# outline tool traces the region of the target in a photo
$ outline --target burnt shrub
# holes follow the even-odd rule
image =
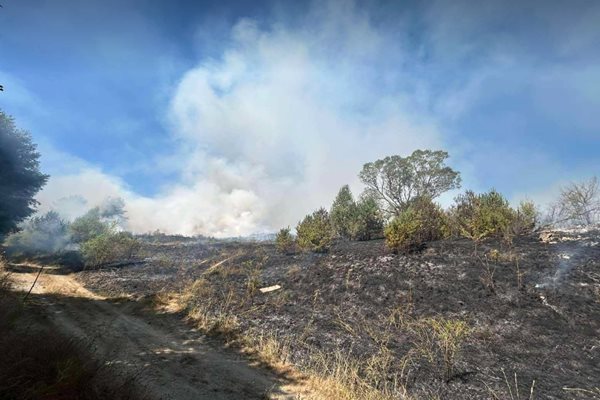
[[[415,201],[405,210],[389,222],[385,228],[385,237],[387,246],[396,252],[409,252],[419,250],[428,242],[441,239],[446,236],[448,231],[445,214],[442,209],[429,198],[422,198]]]
[[[329,214],[323,207],[311,214],[307,215],[303,220],[299,222],[296,228],[297,234],[297,242],[300,248],[319,253],[323,253],[328,251],[333,240],[334,232],[330,219]]]
[[[289,227],[283,228],[277,233],[275,241],[277,250],[284,254],[293,254],[295,247],[295,242]]]

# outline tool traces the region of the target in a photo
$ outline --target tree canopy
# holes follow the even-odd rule
[[[367,192],[382,203],[390,213],[397,215],[404,210],[416,199],[423,197],[433,199],[446,191],[460,187],[460,173],[445,165],[445,161],[448,157],[448,153],[444,151],[416,150],[410,156],[404,157],[396,155],[365,164],[359,175],[360,180],[367,186]]]
[[[33,198],[46,182],[49,177],[39,171],[39,154],[36,149],[36,145],[32,141],[30,135],[25,131],[17,128],[13,118],[0,111],[0,237],[17,229],[17,225],[35,212],[38,202]]]

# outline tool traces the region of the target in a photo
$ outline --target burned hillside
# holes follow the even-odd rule
[[[353,242],[337,241],[328,254],[278,254],[272,244],[239,244],[213,245],[198,243],[145,244],[146,264],[116,269],[81,272],[77,277],[91,289],[108,294],[125,294],[135,297],[155,296],[177,302],[181,312],[192,317],[191,324],[203,320],[208,333],[217,333],[229,339],[247,335],[269,335],[281,343],[286,361],[310,369],[317,361],[332,366],[342,362],[355,366],[361,382],[393,396],[405,392],[417,398],[509,398],[509,393],[552,399],[598,397],[600,370],[600,233],[597,229],[556,231],[540,240],[538,235],[521,236],[509,247],[496,239],[487,241],[477,247],[467,239],[455,239],[432,242],[420,253],[399,256],[386,250],[383,241]],[[435,330],[430,329],[432,322],[463,321],[468,331],[456,344],[456,351],[448,361],[437,349]],[[279,285],[279,289],[264,293],[259,289]],[[211,317],[221,323],[206,324]]]

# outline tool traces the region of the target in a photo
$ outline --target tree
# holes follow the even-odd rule
[[[352,194],[348,185],[344,185],[339,191],[331,207],[330,216],[333,227],[338,235],[344,238],[351,238],[352,236],[353,225],[356,225],[357,213],[357,206],[353,198]]]
[[[39,154],[36,149],[36,145],[32,143],[30,135],[25,131],[17,128],[13,118],[0,111],[0,237],[17,229],[18,224],[34,213],[38,202],[33,198],[47,181],[48,176],[39,171]]]
[[[555,214],[555,223],[569,223],[586,225],[590,225],[598,221],[600,214],[600,189],[597,177],[593,177],[588,182],[573,183],[566,187],[562,188],[558,201],[554,204]]]
[[[125,205],[123,200],[119,198],[107,198],[102,204],[89,210],[87,213],[75,219],[70,226],[70,231],[74,243],[83,243],[97,236],[113,231],[126,220],[124,207]]]
[[[283,228],[277,233],[275,243],[276,241],[276,247],[278,251],[284,254],[292,254],[294,251],[295,244],[293,236],[291,234],[290,229],[289,227]]]
[[[353,219],[350,231],[351,237],[356,240],[370,240],[376,238],[381,238],[383,234],[384,220],[381,210],[377,202],[373,197],[366,193],[364,193],[356,204],[355,218]]]
[[[403,157],[396,155],[365,164],[359,175],[360,180],[367,186],[367,191],[386,206],[388,212],[393,215],[397,215],[408,207],[413,200],[426,197],[433,199],[448,190],[460,188],[460,174],[444,164],[449,154],[444,151],[417,150],[407,157]]]
[[[313,251],[319,253],[323,253],[328,251],[334,236],[334,232],[328,212],[323,207],[308,215],[296,226],[297,236],[297,243],[301,248]]]

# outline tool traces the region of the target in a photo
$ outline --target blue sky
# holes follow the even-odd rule
[[[600,56],[600,4],[596,1],[501,1],[356,2],[337,0],[315,2],[55,1],[4,0],[0,13],[0,81],[6,90],[0,94],[0,108],[16,117],[18,124],[31,132],[43,155],[43,168],[53,176],[40,198],[43,208],[60,207],[61,198],[74,194],[92,205],[111,195],[126,199],[132,229],[227,235],[244,234],[291,224],[318,205],[328,205],[340,186],[349,182],[356,193],[362,190],[356,176],[363,163],[391,154],[407,154],[419,147],[448,149],[451,164],[463,173],[464,187],[482,191],[494,186],[514,201],[527,196],[544,203],[566,182],[600,173]]]

